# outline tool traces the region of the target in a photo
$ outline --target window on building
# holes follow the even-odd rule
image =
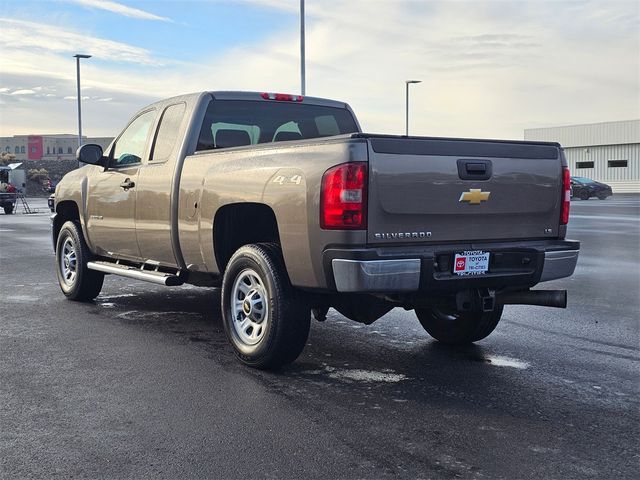
[[[58,147],[58,154],[62,154],[63,152],[63,151],[62,147]]]
[[[628,166],[628,160],[611,160],[609,161],[608,162],[608,167],[613,168],[624,168]]]
[[[30,149],[33,154],[37,153],[37,147],[33,147],[33,145]]]
[[[18,146],[16,146],[14,152],[16,153],[14,154],[19,154],[20,152],[20,150]]]
[[[68,147],[67,152],[68,154],[72,154],[73,152],[71,147]]]
[[[25,147],[23,146],[21,147],[20,148],[20,153],[24,154],[25,152]]]
[[[50,147],[47,147],[47,148],[46,152],[48,156],[50,153]]]
[[[6,150],[7,153],[10,153],[10,148],[8,145],[5,150]]]
[[[592,161],[584,161],[580,162],[576,162],[576,168],[579,169],[583,169],[594,168],[594,162]]]

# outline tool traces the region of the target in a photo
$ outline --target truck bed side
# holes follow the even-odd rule
[[[293,285],[308,288],[327,288],[321,253],[328,245],[365,245],[366,231],[352,231],[320,230],[319,225],[319,200],[320,182],[325,171],[332,166],[346,162],[366,159],[366,145],[363,139],[352,139],[350,135],[334,137],[227,149],[197,153],[186,158],[182,169],[178,213],[180,244],[186,263],[191,270],[203,271],[219,274],[223,269],[226,258],[214,250],[214,224],[217,214],[228,208],[232,209],[247,203],[267,206],[272,211],[277,222],[278,232],[288,273]],[[251,223],[244,224],[241,214],[234,228],[252,229]]]

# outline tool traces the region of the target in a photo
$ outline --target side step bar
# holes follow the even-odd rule
[[[137,267],[110,262],[104,261],[93,261],[87,263],[87,268],[94,270],[144,281],[166,286],[176,286],[184,284],[184,280],[180,275],[152,270],[145,270]]]

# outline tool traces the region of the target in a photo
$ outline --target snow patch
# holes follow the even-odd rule
[[[36,302],[39,300],[37,297],[25,295],[5,295],[4,298],[5,301],[10,301],[24,303]]]
[[[485,356],[485,360],[489,363],[496,366],[503,367],[508,367],[520,369],[527,369],[530,365],[529,363],[520,360],[507,357],[497,356]]]
[[[314,374],[321,374],[333,379],[353,382],[372,383],[396,383],[408,379],[407,375],[396,373],[392,370],[387,370],[377,371],[358,369],[340,369],[329,366],[324,366],[324,369],[309,371],[305,373]]]

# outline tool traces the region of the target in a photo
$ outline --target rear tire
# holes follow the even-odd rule
[[[104,273],[88,269],[87,264],[93,257],[84,239],[80,225],[72,221],[67,221],[63,225],[58,235],[56,246],[56,271],[61,290],[68,299],[76,301],[90,301],[96,298],[99,294],[103,285]]]
[[[279,245],[265,243],[246,245],[237,250],[230,260],[224,273],[221,296],[223,324],[227,336],[239,360],[248,366],[261,369],[276,369],[295,360],[303,350],[307,340],[310,327],[310,308],[290,284]]]
[[[3,207],[4,211],[5,214],[8,215],[12,214],[14,210],[14,206],[12,205],[8,205],[10,206],[5,206]]]
[[[427,333],[437,340],[447,344],[466,344],[478,341],[485,338],[493,332],[500,320],[503,310],[503,306],[497,306],[493,312],[469,312],[447,311],[436,308],[432,308],[416,309],[416,316]]]
[[[581,192],[579,196],[577,197],[580,198],[582,200],[589,200],[590,196],[588,192]]]

